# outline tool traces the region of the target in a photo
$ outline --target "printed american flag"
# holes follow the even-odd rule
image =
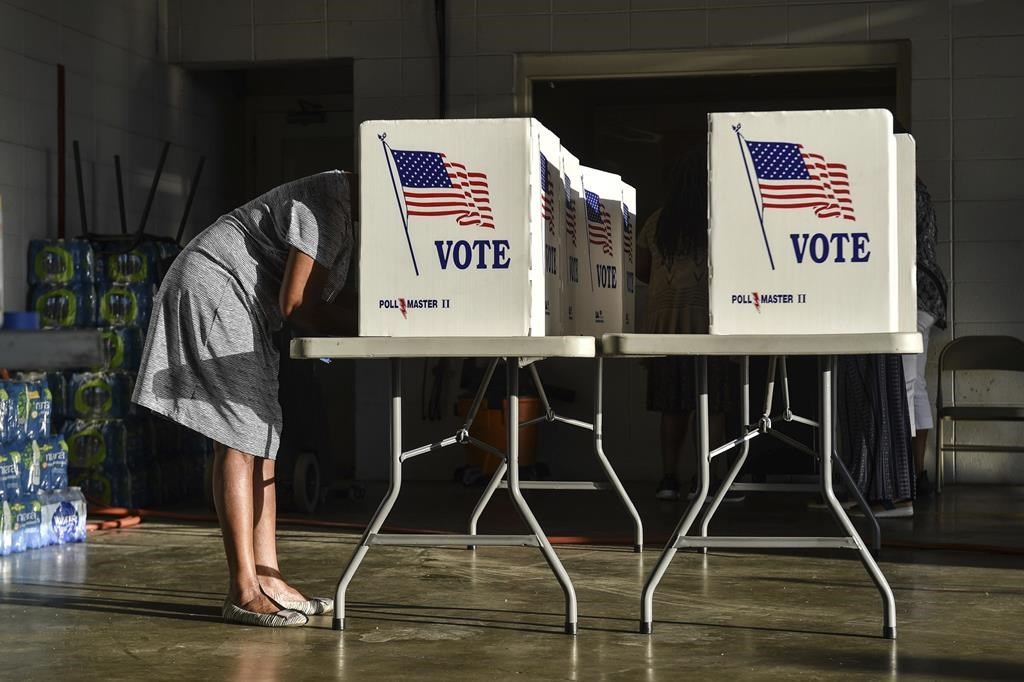
[[[541,211],[543,220],[552,236],[555,236],[554,219],[554,188],[551,176],[551,170],[550,165],[545,155],[541,152],[540,158]]]
[[[793,143],[749,141],[745,140],[751,155],[759,185],[763,208],[793,209],[812,208],[819,219],[841,217],[847,220],[855,221],[847,165],[839,163],[830,163],[821,155],[807,152],[802,145]]]
[[[624,203],[622,204],[623,218],[623,253],[629,258],[629,262],[633,263],[633,249],[632,247],[633,233],[632,225],[630,219],[629,206]]]
[[[613,256],[612,241],[612,228],[611,217],[596,193],[584,190],[587,209],[587,224],[590,244],[601,246],[604,253],[609,256]]]
[[[449,161],[441,152],[391,150],[403,189],[408,216],[452,216],[461,227],[477,226],[494,229],[494,221],[490,205],[487,174],[468,171],[464,164]]]
[[[567,177],[565,180],[565,211],[566,233],[570,238],[574,249],[577,245],[577,239],[576,218],[577,212],[576,201],[573,200],[571,183],[571,179]]]

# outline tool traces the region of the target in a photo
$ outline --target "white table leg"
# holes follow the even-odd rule
[[[545,533],[536,519],[520,490],[518,462],[519,448],[519,366],[516,358],[507,358],[508,378],[508,396],[509,414],[507,434],[508,489],[516,509],[537,539],[541,552],[557,579],[564,593],[566,614],[565,633],[576,635],[577,630],[577,605],[575,592],[571,581],[561,562],[555,553]]]
[[[834,357],[822,358],[820,366],[821,375],[820,380],[821,420],[820,436],[821,440],[821,475],[822,495],[846,533],[855,543],[861,560],[876,586],[883,599],[883,638],[896,639],[896,617],[894,595],[883,574],[843,508],[834,494],[832,480],[833,425],[833,408],[832,381]]]
[[[348,586],[354,576],[370,546],[370,540],[380,529],[394,505],[400,493],[402,478],[402,419],[401,396],[401,360],[394,357],[391,361],[391,429],[389,486],[387,492],[363,534],[357,547],[336,586],[335,599],[335,610],[332,624],[333,630],[343,630],[345,617],[345,597]]]
[[[634,552],[641,553],[643,546],[643,526],[641,518],[636,508],[606,456],[603,445],[603,376],[604,360],[601,356],[596,359],[593,433],[594,451],[609,481],[615,490],[634,522],[635,529],[634,544]]]
[[[750,440],[744,440],[740,453],[714,498],[703,515],[701,521],[701,537],[707,537],[709,524],[742,468],[748,455]],[[741,375],[740,379],[741,389],[741,432],[745,432],[749,423],[750,399],[749,380],[749,356],[743,356],[741,364]],[[707,548],[701,548],[701,553],[706,553]]]
[[[696,422],[699,433],[698,462],[700,487],[666,545],[643,589],[641,603],[641,617],[639,631],[644,634],[651,634],[653,630],[653,597],[659,583],[676,553],[678,540],[688,532],[707,498],[710,484],[709,430],[709,416],[707,378],[707,357],[697,356],[697,392],[698,414]]]

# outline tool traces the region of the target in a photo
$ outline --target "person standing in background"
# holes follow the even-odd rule
[[[662,208],[657,210],[645,221],[638,238],[637,277],[648,285],[645,318],[642,327],[645,333],[680,334],[707,334],[709,326],[707,191],[707,172],[705,160],[696,156],[678,164],[669,181],[669,192]],[[662,475],[656,494],[657,499],[676,500],[680,497],[679,460],[685,453],[689,461],[695,461],[696,434],[695,429],[695,358],[676,356],[648,360],[647,409],[661,413],[660,432]],[[726,358],[712,358],[708,363],[708,379],[711,416],[710,442],[719,442],[724,432],[726,397],[735,384],[727,384],[732,363]],[[725,501],[742,502],[742,493],[727,494]]]
[[[931,402],[925,378],[930,330],[933,326],[942,329],[946,329],[947,282],[938,264],[936,254],[937,230],[936,213],[927,188],[921,179],[916,179],[916,255],[917,277],[917,326],[923,341],[923,352],[919,354],[908,354],[903,356],[903,361],[907,396],[910,412],[913,454],[917,479],[916,486],[918,498],[931,494],[931,484],[924,466],[924,461],[929,431],[934,425]]]
[[[850,472],[864,496],[872,503],[874,515],[878,518],[908,518],[914,515],[914,498],[930,493],[930,484],[924,469],[924,457],[928,434],[933,422],[925,378],[929,332],[932,326],[945,327],[946,299],[946,281],[936,261],[937,228],[935,211],[925,184],[918,178],[916,185],[917,286],[918,329],[923,338],[924,350],[921,354],[854,356],[844,356],[839,360],[840,430],[841,449],[849,464]]]

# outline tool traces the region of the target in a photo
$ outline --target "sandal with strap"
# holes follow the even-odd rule
[[[306,600],[292,600],[280,595],[268,595],[270,599],[286,609],[293,610],[308,616],[332,614],[335,602],[331,599],[317,597]]]
[[[300,611],[293,609],[283,609],[275,613],[265,614],[246,610],[225,600],[222,609],[222,616],[225,622],[246,625],[250,625],[266,627],[299,627],[308,624],[308,618]]]

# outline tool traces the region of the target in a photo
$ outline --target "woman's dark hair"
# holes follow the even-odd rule
[[[676,256],[707,250],[707,170],[705,154],[697,153],[682,159],[671,172],[669,190],[656,227],[655,242],[659,252],[669,265]]]

